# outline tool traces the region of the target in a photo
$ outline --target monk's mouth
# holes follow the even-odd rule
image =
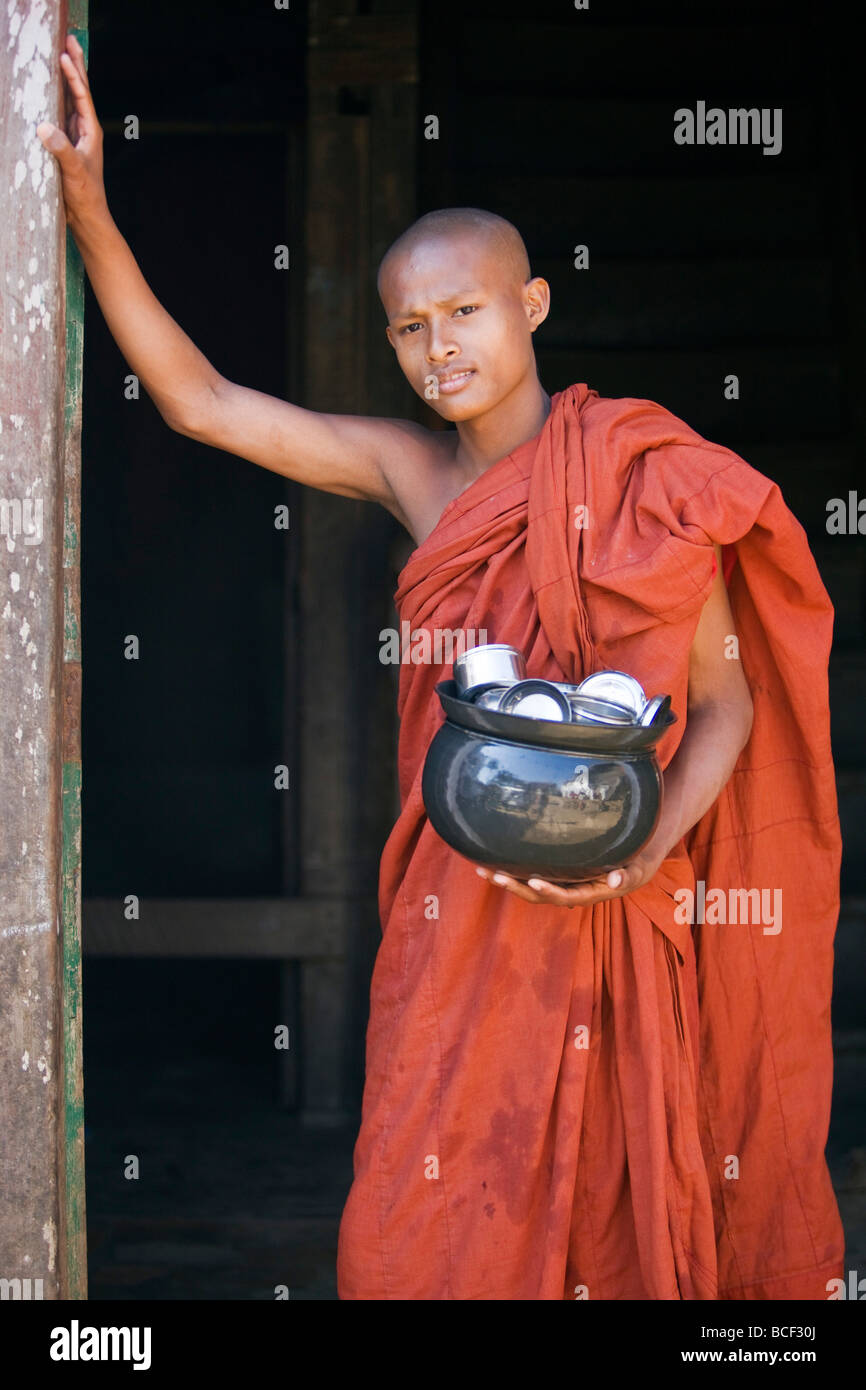
[[[447,394],[453,394],[462,389],[475,374],[475,369],[467,369],[467,370],[450,374],[446,377],[438,378],[438,388],[440,395]]]

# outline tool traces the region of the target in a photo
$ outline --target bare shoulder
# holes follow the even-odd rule
[[[419,544],[433,528],[443,509],[460,488],[455,477],[454,461],[458,437],[455,430],[430,430],[414,422],[405,420],[382,420],[380,434],[381,449],[380,464],[395,504],[389,507]]]

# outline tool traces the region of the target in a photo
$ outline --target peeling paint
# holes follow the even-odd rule
[[[56,1226],[54,1220],[50,1220],[44,1223],[42,1230],[43,1238],[47,1243],[49,1248],[49,1258],[48,1263],[49,1271],[54,1272],[55,1268],[57,1242],[56,1231]]]
[[[15,49],[12,65],[12,74],[15,85],[12,97],[12,110],[20,113],[25,123],[34,128],[46,115],[51,76],[49,64],[53,56],[52,18],[45,0],[31,0],[23,17],[16,7],[10,7],[9,29]],[[44,197],[47,184],[54,179],[54,159],[35,138],[28,149],[27,166],[30,170],[32,190],[40,197]],[[17,165],[15,177],[18,182],[19,170]]]
[[[46,921],[32,924],[22,925],[10,925],[0,930],[0,938],[9,938],[21,936],[30,936],[36,934],[41,934],[50,931],[51,927],[51,923]],[[21,953],[26,956],[26,950]]]

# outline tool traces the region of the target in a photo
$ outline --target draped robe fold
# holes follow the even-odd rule
[[[829,732],[827,669],[833,612],[804,535],[774,482],[652,401],[604,398],[580,383],[556,395],[541,433],[492,465],[449,505],[401,573],[395,603],[412,630],[471,630],[522,649],[531,675],[574,682],[605,666],[631,672],[649,693],[669,692],[679,718],[657,748],[663,770],[674,756],[687,724],[688,653],[715,570],[714,543],[721,545],[738,649],[755,707],[752,733],[717,801],[671,852],[651,882],[622,898],[578,909],[529,904],[484,880],[437,836],[424,813],[420,780],[427,748],[443,717],[433,689],[451,667],[410,663],[400,668],[399,775],[402,811],[383,852],[380,880],[382,939],[373,971],[362,1120],[339,1238],[338,1289],[342,1300],[825,1299],[827,1281],[842,1274],[843,1234],[825,1158],[832,1080],[830,1002],[841,846]],[[723,924],[688,920],[683,893],[702,882],[739,907]],[[759,920],[753,888],[782,905],[780,924]]]

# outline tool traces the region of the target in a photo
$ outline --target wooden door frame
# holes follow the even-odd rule
[[[0,666],[0,800],[4,807],[0,844],[5,883],[0,908],[0,978],[4,1007],[0,1101],[4,1124],[4,1182],[0,1191],[0,1299],[84,1299],[87,1294],[81,1008],[81,854],[80,448],[83,324],[83,266],[67,231],[55,159],[41,148],[34,130],[40,119],[62,120],[65,99],[58,59],[71,30],[87,52],[87,0],[70,0],[37,14],[27,0],[17,0],[3,11],[7,31],[0,49],[0,107],[4,139],[0,153],[0,178],[17,192],[0,230],[5,280],[0,286],[5,324],[18,325],[3,336],[5,399],[1,440],[4,543],[0,547],[7,661]],[[26,506],[42,517],[38,529],[15,517]]]

